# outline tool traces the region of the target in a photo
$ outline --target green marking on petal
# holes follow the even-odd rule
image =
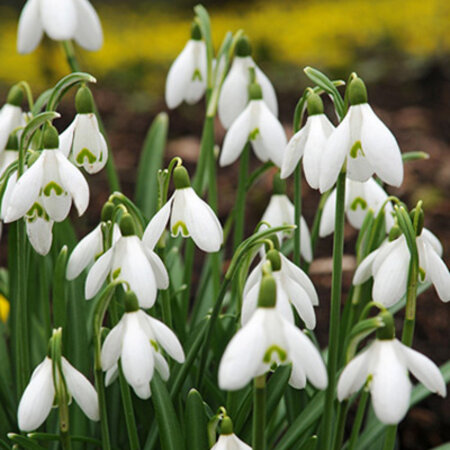
[[[263,362],[267,364],[271,362],[272,358],[272,353],[277,353],[279,358],[280,362],[284,362],[287,358],[287,352],[276,345],[271,345],[266,351],[263,358]]]
[[[196,81],[194,80],[202,81],[203,79],[201,73],[199,69],[196,69],[193,74],[191,82],[192,81]]]
[[[363,156],[365,156],[364,151],[363,152],[361,141],[357,140],[353,145],[350,151],[350,156],[355,159],[358,157],[358,152]]]
[[[362,210],[365,210],[367,207],[368,206],[366,201],[362,198],[360,197],[356,197],[352,203],[350,207],[350,208],[352,211],[356,211],[358,207],[358,205],[360,206]]]
[[[76,162],[80,165],[82,165],[85,161],[87,158],[88,164],[92,164],[96,162],[97,158],[91,151],[86,148],[83,148],[76,156]]]
[[[120,266],[119,268],[118,268],[114,271],[113,271],[112,275],[112,279],[114,280],[118,278],[120,274],[121,270]]]
[[[62,187],[60,185],[53,181],[52,181],[46,185],[43,189],[43,194],[48,197],[51,195],[51,191],[54,190],[56,196],[57,195],[58,196],[63,195],[64,191]]]
[[[251,141],[256,139],[260,133],[259,129],[257,128],[256,128],[250,132],[249,135],[248,140]]]
[[[159,346],[157,342],[151,339],[150,342],[150,343],[154,348],[157,351],[159,351]]]
[[[425,268],[419,267],[419,278],[421,282],[424,282],[425,280],[426,275],[426,271],[423,269]]]
[[[188,237],[189,235],[189,233],[187,227],[185,223],[181,221],[179,221],[173,225],[172,230],[172,234],[174,237],[178,235],[181,228],[181,233],[183,237]]]

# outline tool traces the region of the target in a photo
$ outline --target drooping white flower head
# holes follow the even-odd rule
[[[231,68],[224,81],[222,86],[218,104],[218,116],[223,126],[228,129],[247,106],[249,99],[249,95],[248,88],[251,82],[249,69],[253,68],[255,72],[256,82],[261,86],[262,94],[262,98],[274,116],[278,116],[278,105],[275,91],[270,81],[267,77],[255,63],[251,56],[251,46],[248,38],[244,36],[239,39],[236,45],[235,54]]]
[[[268,222],[272,227],[276,227],[286,225],[295,225],[295,207],[285,193],[285,183],[280,179],[278,174],[275,174],[273,182],[273,194],[270,199],[269,203],[260,221]],[[300,219],[300,251],[302,256],[307,262],[311,262],[313,257],[312,252],[311,239],[308,227],[305,220],[302,216]],[[285,235],[280,231],[277,235],[278,239],[281,243]]]
[[[91,299],[97,294],[108,276],[110,280],[122,280],[128,283],[128,288],[136,294],[140,306],[144,308],[152,307],[156,299],[158,289],[167,289],[169,285],[169,277],[164,264],[151,246],[145,245],[135,233],[133,220],[129,214],[125,214],[121,219],[120,228],[121,235],[105,253],[97,259],[91,268],[86,279],[85,294],[86,299]],[[81,265],[74,264],[72,275],[78,271]],[[97,239],[95,235],[89,239]],[[79,259],[84,263],[83,258]]]
[[[149,398],[151,394],[150,384],[155,368],[166,382],[170,374],[168,365],[160,350],[164,350],[179,363],[184,363],[185,356],[181,345],[173,331],[160,321],[153,318],[138,308],[137,301],[132,299],[133,293],[128,294],[126,302],[126,311],[119,322],[110,332],[105,339],[101,352],[102,370],[107,371],[106,380],[106,385],[110,385],[117,375],[119,357],[121,361],[121,365],[125,378],[135,391],[136,395],[143,399]]]
[[[200,28],[197,23],[193,23],[191,31],[191,38],[187,43],[182,51],[175,60],[171,66],[166,80],[165,95],[166,103],[169,108],[173,109],[179,106],[184,101],[189,104],[194,104],[202,98],[206,90],[207,76],[207,58],[206,45],[202,38]]]
[[[299,316],[304,322],[307,328],[314,329],[316,324],[316,319],[313,307],[319,304],[318,296],[313,284],[307,275],[298,266],[293,263],[280,252],[276,250],[269,250],[264,257],[252,271],[248,277],[244,287],[243,296],[243,301],[241,313],[241,324],[244,325],[248,322],[257,308],[258,298],[262,280],[262,268],[266,261],[271,261],[272,273],[274,279],[276,283],[277,293],[276,309],[285,319],[294,325],[295,321],[291,305],[295,308]]]
[[[94,51],[100,49],[103,43],[103,35],[100,21],[94,8],[88,0],[28,0],[24,6],[19,19],[17,39],[17,49],[19,53],[30,53],[36,48],[40,41],[44,32],[53,40],[62,41],[74,39],[79,45],[88,50]]]
[[[270,110],[262,98],[262,90],[260,84],[252,83],[249,89],[249,101],[246,107],[233,123],[225,136],[219,161],[220,166],[226,166],[231,164],[238,159],[248,141],[250,141],[256,155],[263,163],[269,160],[279,167],[281,167],[283,156],[283,152],[287,143],[286,135],[282,125]]]
[[[54,402],[55,396],[55,387],[52,372],[52,360],[47,356],[35,369],[32,374],[30,381],[21,398],[18,409],[18,423],[20,430],[27,432],[39,428],[46,419],[50,412]],[[97,393],[92,385],[84,375],[77,370],[63,357],[61,359],[62,370],[68,391],[88,418],[97,422],[100,418]]]
[[[290,140],[284,152],[283,162],[281,168],[281,178],[285,178],[292,174],[301,158],[306,179],[309,185],[314,189],[318,189],[320,176],[321,160],[328,138],[335,128],[323,112],[323,104],[321,98],[317,94],[311,93],[308,97],[308,117],[305,124]]]
[[[25,123],[23,112],[21,106],[23,99],[23,92],[21,88],[17,86],[13,86],[10,90],[8,94],[7,100],[0,110],[0,154],[4,151],[11,134],[15,131],[23,127]]]
[[[372,297],[374,301],[389,307],[398,302],[406,292],[410,260],[410,255],[405,236],[402,235],[393,241],[386,240],[378,249],[370,253],[359,265],[354,275],[353,284],[358,285],[367,281],[370,277],[374,278]],[[442,246],[436,236],[424,227],[420,235],[416,237],[416,242],[419,259],[419,268],[421,272],[421,282],[431,281],[435,288],[440,299],[445,302],[450,301],[450,272],[441,258],[443,250]]]
[[[269,371],[273,364],[293,364],[289,384],[295,388],[300,389],[305,387],[307,378],[317,389],[324,389],[327,385],[327,375],[325,366],[317,349],[305,334],[282,316],[276,308],[276,302],[277,290],[275,280],[269,275],[264,275],[258,300],[258,307],[247,323],[240,329],[227,346],[219,366],[218,379],[220,388],[226,390],[237,390],[242,388],[253,378],[261,375]]]
[[[355,78],[349,86],[349,97],[351,105],[345,117],[335,130],[330,135],[324,150],[321,162],[320,179],[319,183],[320,191],[324,192],[331,188],[337,179],[345,160],[347,161],[347,176],[356,181],[367,181],[375,172],[387,185],[400,186],[403,180],[403,162],[398,144],[392,133],[376,115],[368,103],[366,89],[361,79]]]
[[[369,382],[369,388],[375,413],[379,420],[386,424],[397,424],[404,418],[410,405],[411,383],[408,376],[408,370],[428,389],[444,397],[446,396],[446,385],[438,367],[427,357],[405,345],[395,338],[393,333],[387,336],[378,338],[368,347],[347,364],[340,376],[337,387],[337,395],[340,402],[360,390],[369,376],[373,377]]]
[[[89,188],[87,183],[80,171],[72,165],[58,148],[58,135],[55,127],[49,126],[44,134],[44,149],[39,155],[37,159],[24,173],[19,179],[11,193],[7,204],[3,203],[5,222],[13,222],[26,215],[27,213],[39,199],[45,211],[51,220],[59,222],[66,218],[70,210],[72,198],[80,216],[84,213],[89,203]]]
[[[179,234],[186,238],[190,236],[198,247],[205,252],[217,252],[220,248],[223,242],[223,231],[220,223],[212,208],[198,196],[190,185],[188,173],[184,167],[181,166],[174,169],[174,177],[175,191],[173,195],[151,220],[146,229],[143,236],[143,242],[149,247],[153,248],[161,236],[170,218],[170,228],[172,236],[175,237]]]
[[[244,442],[236,436],[233,432],[233,426],[230,418],[227,416],[222,420],[221,427],[221,433],[218,440],[210,450],[251,450],[251,447]]]
[[[387,199],[388,195],[380,185],[372,178],[364,182],[355,181],[348,178],[346,179],[345,204],[345,208],[348,220],[354,228],[360,229],[369,210],[372,210],[375,216],[376,216]],[[319,233],[320,237],[326,237],[334,231],[336,204],[336,190],[335,188],[325,202],[320,224]],[[393,207],[391,202],[387,202],[384,207],[385,215],[385,227],[387,234],[394,224],[393,211]]]
[[[60,136],[60,150],[78,166],[84,168],[88,173],[93,174],[99,172],[106,164],[108,157],[108,149],[106,141],[99,128],[98,122],[94,112],[94,105],[91,92],[87,87],[81,87],[77,93],[75,102],[77,111],[75,118],[66,130]]]
[[[100,224],[89,233],[76,245],[71,254],[68,261],[66,271],[66,277],[68,280],[72,280],[78,277],[84,269],[90,265],[94,260],[105,252],[103,241],[103,237],[101,228],[101,224]],[[121,236],[120,229],[118,225],[114,223],[112,242],[113,246]]]

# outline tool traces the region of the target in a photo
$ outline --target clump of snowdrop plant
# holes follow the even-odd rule
[[[244,30],[227,33],[221,43],[211,41],[217,36],[205,8],[197,5],[189,41],[168,70],[164,100],[170,110],[185,102],[184,111],[191,115],[190,105],[204,99],[205,118],[196,161],[184,162],[177,156],[164,165],[169,122],[167,113],[158,114],[151,126],[140,159],[135,187],[127,180],[128,197],[122,193],[108,136],[88,85],[96,79],[82,71],[71,41],[93,51],[103,44],[100,22],[89,0],[28,0],[20,16],[17,45],[20,52],[31,52],[45,33],[61,45],[71,72],[36,98],[27,82],[21,80],[11,88],[0,112],[0,196],[5,268],[0,270],[0,441],[3,447],[40,448],[53,446],[69,450],[79,443],[104,449],[143,448],[218,450],[311,448],[355,450],[373,445],[392,450],[401,439],[396,428],[419,399],[433,392],[444,397],[450,377],[448,362],[439,368],[429,358],[412,349],[418,311],[426,312],[420,294],[433,284],[440,300],[449,302],[450,278],[439,239],[427,229],[423,202],[409,206],[390,194],[390,186],[402,185],[403,163],[428,156],[400,148],[394,136],[371,108],[363,78],[351,73],[347,84],[309,67],[293,118],[293,137],[287,142],[287,124],[279,122],[276,89],[252,58],[251,43]],[[320,247],[320,255],[331,264],[331,273],[318,273],[315,256],[321,237],[333,234],[332,254]],[[91,176],[104,169],[110,193],[100,212],[97,208],[106,187],[90,196]],[[62,119],[70,125],[60,134],[59,105],[68,93],[75,94],[75,108]],[[318,189],[316,206],[302,207],[302,188]],[[344,247],[347,262],[354,248],[356,268],[343,286]],[[224,199],[236,179],[236,199],[230,210]],[[344,233],[346,216],[359,235]],[[226,130],[223,141],[215,130],[219,120]],[[224,186],[216,180],[226,172],[232,182]],[[228,166],[239,160],[238,176]],[[409,379],[408,371],[431,392]],[[369,395],[375,414],[368,413]],[[328,326],[328,343],[322,333]]]

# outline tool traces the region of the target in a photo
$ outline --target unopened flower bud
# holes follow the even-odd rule
[[[367,103],[368,100],[367,91],[365,84],[361,78],[355,77],[350,83],[348,88],[349,90],[349,101],[352,106],[360,104]]]
[[[174,184],[176,189],[180,189],[187,188],[191,186],[189,175],[185,167],[183,166],[179,166],[174,169],[173,174],[173,178]]]
[[[272,275],[267,274],[262,277],[260,288],[258,299],[258,307],[267,308],[271,308],[275,307],[276,303],[276,283]]]
[[[94,112],[94,102],[92,94],[89,88],[84,86],[79,89],[76,95],[75,100],[75,104],[77,113],[82,114],[89,114]]]

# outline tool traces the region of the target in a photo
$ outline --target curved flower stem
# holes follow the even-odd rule
[[[339,405],[336,423],[335,428],[335,432],[333,442],[333,450],[340,450],[342,447],[342,443],[344,435],[345,430],[345,426],[349,405],[348,400],[346,400]]]
[[[104,125],[99,113],[96,105],[94,100],[94,112],[97,118],[100,130],[105,138],[107,144],[108,150],[108,159],[106,165],[106,167],[108,182],[111,192],[120,191],[120,184],[114,162],[113,157],[108,139],[105,130]],[[77,72],[81,71],[81,68],[76,57],[72,41],[67,40],[62,43],[67,62],[72,72]]]
[[[361,395],[359,402],[355,420],[354,421],[350,438],[348,446],[348,450],[354,450],[362,423],[364,416],[369,395],[369,390],[364,388]]]
[[[294,172],[294,219],[296,227],[294,230],[294,246],[293,261],[296,265],[300,267],[301,259],[301,230],[300,226],[302,210],[302,182],[301,163],[299,162]]]
[[[254,378],[253,410],[252,437],[252,446],[253,450],[265,450],[266,448],[265,434],[266,422],[266,374]]]
[[[234,211],[235,217],[235,223],[233,239],[233,251],[235,251],[243,239],[244,235],[245,213],[245,209],[246,187],[248,174],[250,150],[250,145],[247,141],[240,158],[240,163],[238,185]]]
[[[342,266],[344,235],[344,226],[345,210],[344,206],[345,198],[345,184],[346,174],[344,169],[338,176],[337,185],[335,227],[333,247],[333,266],[331,296],[329,336],[327,370],[328,368],[328,386],[326,392],[323,422],[323,437],[322,441],[325,445],[330,446],[332,438],[332,428],[334,412],[334,404],[336,385],[337,359],[338,355],[340,311],[342,279]]]

